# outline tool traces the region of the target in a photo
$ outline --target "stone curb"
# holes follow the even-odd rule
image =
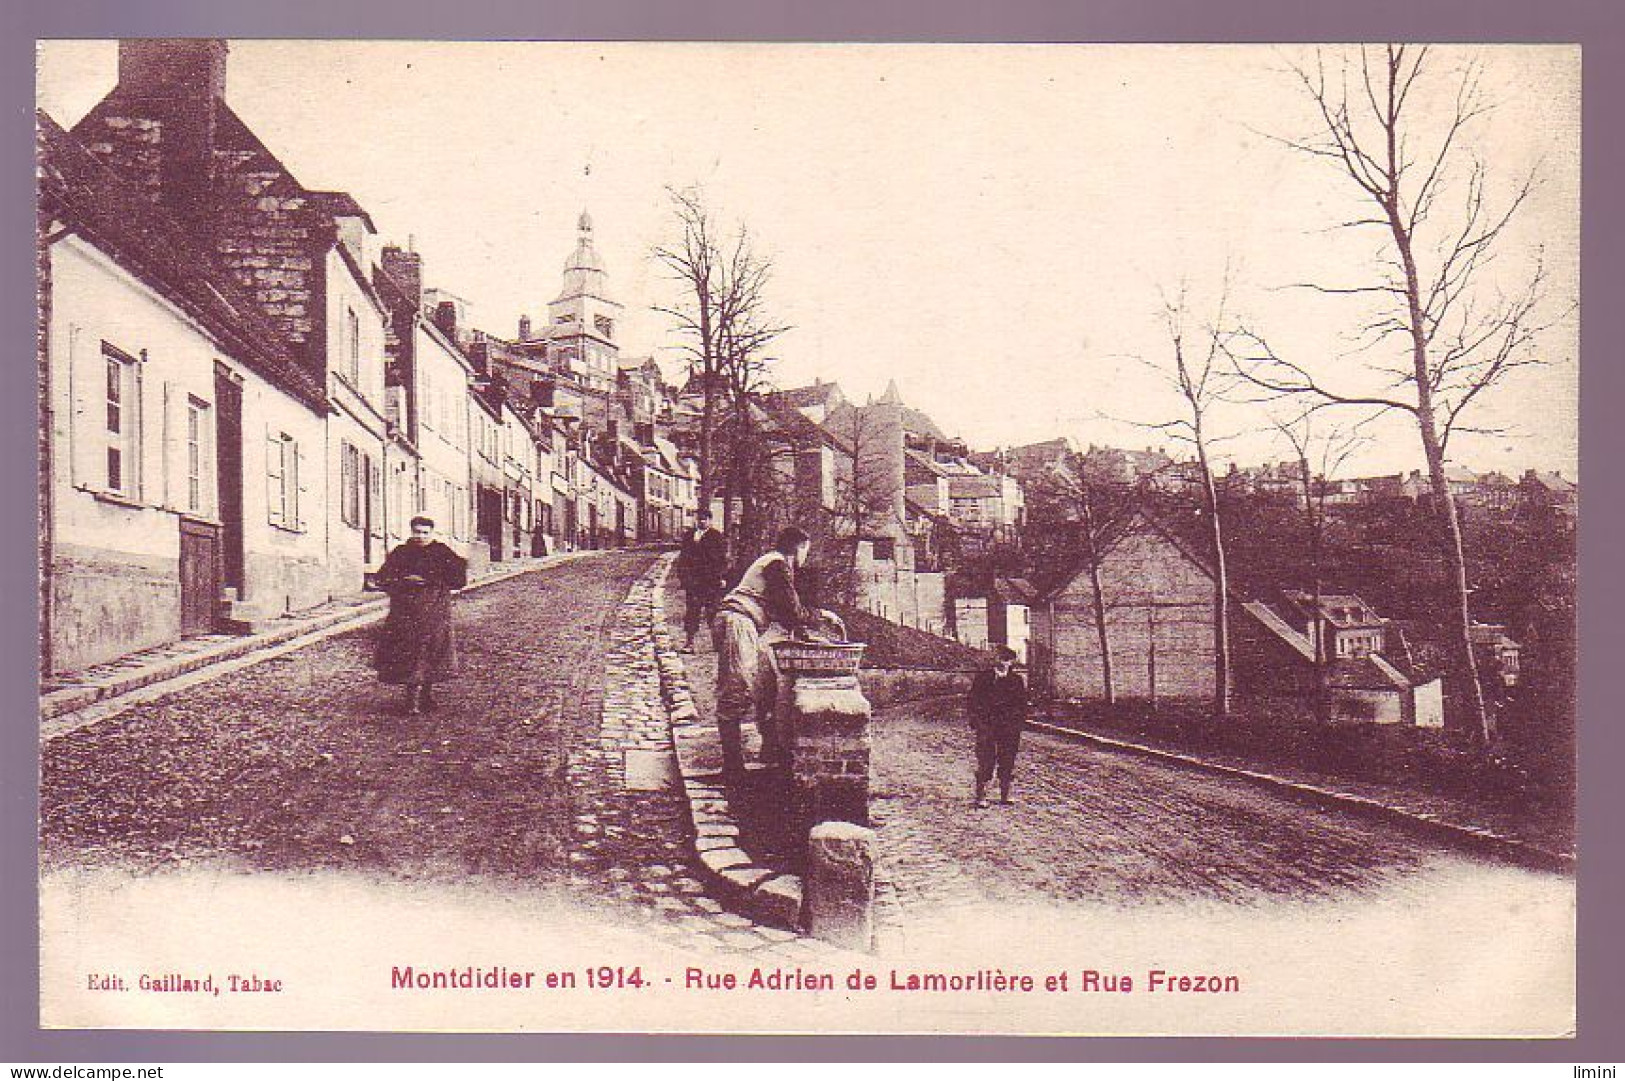
[[[803,886],[800,876],[783,874],[755,863],[741,845],[739,828],[715,774],[700,768],[699,749],[714,740],[713,729],[697,711],[688,681],[686,668],[674,644],[665,617],[665,584],[675,557],[667,554],[651,569],[650,627],[674,751],[691,823],[695,858],[702,877],[732,909],[758,922],[802,933]]]
[[[1164,750],[1046,722],[1029,720],[1026,727],[1110,750],[1158,760],[1186,768],[1239,779],[1303,803],[1320,806],[1330,805],[1398,826],[1416,834],[1538,870],[1574,873],[1575,856],[1553,851],[1484,828],[1453,823],[1434,814],[1407,810],[1367,797],[1267,773],[1219,764],[1199,757]]]
[[[243,637],[188,655],[158,661],[121,673],[113,673],[84,685],[71,686],[40,697],[40,722],[57,721],[42,730],[42,743],[84,727],[71,716],[96,706],[104,707],[86,722],[104,720],[120,712],[117,700],[144,690],[152,692],[140,699],[144,701],[164,693],[163,684],[195,673],[206,678],[208,668],[238,660],[232,671],[346,631],[361,628],[382,619],[387,611],[387,598],[380,597],[315,617],[290,621],[290,625]],[[516,567],[510,565],[482,577],[460,590],[462,594],[580,558],[589,552],[573,552],[537,559]]]

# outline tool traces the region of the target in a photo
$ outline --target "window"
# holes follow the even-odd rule
[[[300,478],[302,457],[297,442],[284,432],[267,436],[268,517],[271,524],[292,530],[302,529],[300,497]]]
[[[186,437],[186,465],[187,509],[190,513],[202,514],[212,509],[212,478],[210,468],[212,433],[212,411],[209,403],[189,396],[187,406]]]
[[[353,527],[359,526],[361,514],[361,488],[363,475],[360,451],[349,442],[343,442],[341,446],[340,506],[342,522]]]
[[[361,384],[361,373],[360,362],[361,352],[359,319],[354,309],[346,308],[346,330],[348,338],[347,374],[351,385],[359,389]]]
[[[613,331],[614,327],[613,320],[607,316],[599,314],[594,316],[594,326],[596,331],[605,338],[613,338]]]
[[[381,463],[368,455],[363,457],[364,473],[367,485],[367,526],[376,534],[380,533],[379,527],[381,523],[383,502],[383,473]]]
[[[105,488],[110,492],[133,498],[138,494],[139,408],[139,384],[136,360],[104,343],[103,352],[105,376],[105,408],[103,434],[105,449]]]

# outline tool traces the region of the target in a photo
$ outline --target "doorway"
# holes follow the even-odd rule
[[[221,587],[220,526],[188,519],[180,521],[180,581],[181,603],[180,627],[182,638],[212,633],[215,629],[216,613]]]

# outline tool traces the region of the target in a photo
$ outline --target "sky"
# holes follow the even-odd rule
[[[246,40],[231,42],[227,100],[307,188],[349,190],[368,210],[386,241],[412,245],[424,256],[426,282],[469,300],[475,325],[511,338],[521,312],[540,322],[557,289],[581,209],[590,210],[613,293],[626,307],[620,330],[623,355],[655,355],[677,370],[680,340],[657,307],[677,295],[650,250],[676,236],[665,188],[698,185],[721,221],[744,224],[775,265],[767,296],[772,314],[793,328],[772,347],[774,381],[783,388],[830,379],[859,401],[896,381],[905,400],[978,449],[1068,436],[1080,444],[1169,445],[1155,424],[1174,417],[1179,404],[1156,371],[1171,355],[1162,307],[1183,291],[1197,327],[1218,309],[1264,332],[1274,349],[1354,388],[1362,371],[1345,359],[1363,302],[1289,287],[1307,281],[1343,287],[1371,282],[1377,253],[1369,231],[1330,228],[1362,212],[1348,178],[1278,142],[1312,132],[1314,116],[1286,66],[1313,54],[1268,46],[629,44]],[[1491,46],[1434,52],[1441,89],[1466,58],[1482,59],[1484,92],[1497,105],[1460,144],[1486,161],[1492,205],[1532,170],[1540,181],[1506,236],[1485,288],[1511,288],[1540,258],[1549,275],[1551,324],[1539,337],[1540,367],[1524,369],[1481,399],[1475,427],[1502,429],[1453,441],[1452,458],[1475,469],[1578,471],[1579,48],[1563,46]],[[61,40],[40,45],[39,106],[68,126],[116,81],[116,43]],[[1251,464],[1283,455],[1263,405],[1243,402],[1216,411],[1217,457]],[[1394,472],[1423,466],[1414,427],[1393,416],[1362,427],[1366,439],[1345,472]],[[1419,83],[1423,130],[1440,100]]]

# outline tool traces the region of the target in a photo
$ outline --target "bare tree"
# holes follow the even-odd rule
[[[1336,473],[1362,441],[1356,431],[1342,429],[1329,424],[1316,426],[1316,410],[1312,408],[1289,420],[1277,418],[1272,422],[1292,450],[1308,537],[1311,591],[1310,635],[1312,640],[1314,689],[1312,706],[1317,723],[1326,724],[1331,717],[1327,674],[1330,660],[1327,656],[1322,609],[1324,548],[1327,496]]]
[[[736,523],[742,539],[754,547],[764,539],[763,471],[766,467],[767,443],[758,423],[756,404],[758,396],[769,389],[767,347],[791,328],[773,322],[766,311],[765,291],[772,274],[772,261],[757,250],[747,229],[740,225],[729,244],[720,279],[716,332],[719,371],[727,394],[730,456],[728,514],[737,501],[742,519],[739,523],[727,522],[731,533]]]
[[[716,223],[697,186],[681,189],[666,188],[680,235],[675,245],[655,247],[652,254],[680,285],[684,293],[675,306],[654,309],[674,319],[679,333],[689,340],[685,346],[690,374],[700,379],[702,401],[698,443],[699,483],[699,506],[708,508],[715,492],[714,440],[722,362],[719,340],[720,306],[723,293],[723,262]]]
[[[1213,415],[1235,381],[1226,350],[1229,276],[1227,271],[1213,321],[1199,327],[1191,326],[1190,303],[1184,283],[1176,297],[1164,300],[1162,317],[1170,351],[1158,361],[1144,361],[1178,395],[1181,415],[1168,421],[1141,424],[1193,449],[1200,504],[1214,561],[1214,595],[1213,608],[1215,671],[1213,714],[1221,719],[1229,716],[1232,706],[1232,671],[1228,564],[1218,490],[1212,466],[1211,449],[1226,437],[1213,430]]]
[[[1452,729],[1483,742],[1492,735],[1470,642],[1467,573],[1460,520],[1445,474],[1452,434],[1477,430],[1468,426],[1469,407],[1518,368],[1539,362],[1532,351],[1537,337],[1551,322],[1543,321],[1545,272],[1539,259],[1521,287],[1508,293],[1496,288],[1489,270],[1500,241],[1535,186],[1533,171],[1498,208],[1491,208],[1488,167],[1467,147],[1468,134],[1491,108],[1480,89],[1480,67],[1475,61],[1451,77],[1438,78],[1429,47],[1362,48],[1331,71],[1319,53],[1314,67],[1295,67],[1294,73],[1317,113],[1321,130],[1305,138],[1278,140],[1293,150],[1331,165],[1371,210],[1339,227],[1375,230],[1381,239],[1376,279],[1352,284],[1298,283],[1317,293],[1360,299],[1368,308],[1354,348],[1332,372],[1321,372],[1277,354],[1256,330],[1236,335],[1237,368],[1254,384],[1282,396],[1302,396],[1314,402],[1408,416],[1415,424],[1426,463],[1434,508],[1442,521],[1451,610]],[[1427,88],[1445,81],[1445,120],[1432,126],[1420,115]],[[1380,359],[1380,351],[1393,345],[1397,363]]]
[[[1103,696],[1108,707],[1116,703],[1116,682],[1109,626],[1113,600],[1108,594],[1101,572],[1106,558],[1128,533],[1132,512],[1144,499],[1141,484],[1111,476],[1087,455],[1071,450],[1058,468],[1049,470],[1035,481],[1031,495],[1034,502],[1057,511],[1076,531],[1069,531],[1085,571],[1089,576],[1097,643],[1101,659]]]
[[[686,344],[691,374],[699,378],[702,398],[698,448],[701,506],[709,505],[725,476],[729,484],[724,505],[725,529],[732,535],[740,524],[748,542],[756,540],[762,518],[755,495],[758,452],[762,444],[750,403],[765,387],[766,360],[762,351],[789,328],[774,324],[765,316],[764,289],[772,273],[772,262],[757,251],[748,230],[742,225],[727,233],[697,187],[667,189],[680,236],[676,244],[654,248],[653,255],[682,286],[683,297],[675,306],[655,308],[673,319]],[[719,442],[727,447],[726,469],[717,457]],[[732,521],[734,506],[739,506],[744,523]]]
[[[835,488],[835,525],[849,540],[847,563],[843,570],[848,580],[842,584],[854,605],[858,598],[858,559],[860,542],[895,513],[897,494],[892,473],[886,467],[884,457],[888,451],[884,428],[870,408],[847,406],[830,419],[830,428],[845,444],[843,452],[849,460],[845,469],[838,470]]]

